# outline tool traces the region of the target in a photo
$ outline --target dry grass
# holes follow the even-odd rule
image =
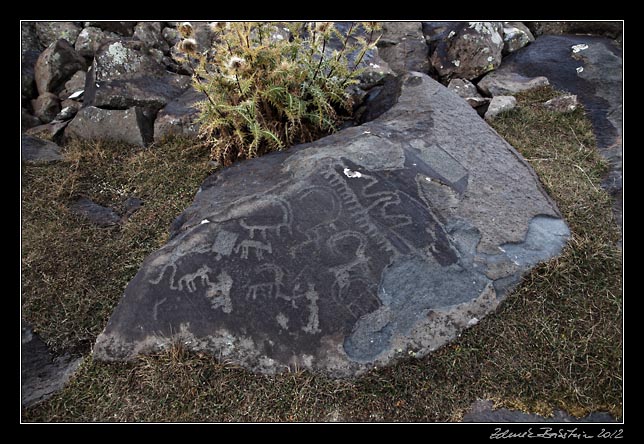
[[[560,408],[579,416],[602,409],[620,418],[622,406],[622,256],[615,244],[618,234],[612,220],[610,197],[598,186],[607,167],[595,151],[591,127],[581,110],[565,116],[547,111],[538,104],[556,93],[545,89],[519,96],[519,109],[501,116],[493,126],[528,159],[569,223],[573,236],[561,256],[536,267],[498,309],[451,344],[422,359],[410,359],[352,380],[335,380],[301,371],[274,376],[256,375],[208,356],[189,353],[179,347],[126,364],[95,363],[89,355],[67,387],[49,400],[23,412],[23,421],[179,421],[253,422],[258,421],[458,421],[476,398],[494,399],[496,406],[546,414]],[[172,142],[152,149],[133,152],[122,146],[70,146],[67,163],[45,167],[23,167],[23,299],[25,316],[52,346],[77,346],[86,353],[143,257],[164,242],[170,221],[188,204],[208,170],[205,153],[181,148],[186,142]],[[147,205],[120,229],[96,229],[69,215],[65,206],[71,194],[83,193],[104,204],[118,204],[121,189],[143,198]]]

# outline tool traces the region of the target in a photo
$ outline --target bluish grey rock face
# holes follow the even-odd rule
[[[272,373],[296,367],[341,376],[355,375],[410,354],[422,356],[444,344],[490,312],[533,264],[558,254],[568,238],[569,230],[528,164],[458,96],[424,74],[412,73],[400,77],[400,93],[394,106],[372,122],[344,130],[313,143],[237,164],[213,175],[204,182],[191,206],[179,216],[171,228],[171,241],[146,259],[93,348],[98,360],[125,360],[179,341],[192,350],[204,350],[257,371]]]

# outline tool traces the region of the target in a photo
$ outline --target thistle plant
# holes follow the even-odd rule
[[[350,24],[343,33],[332,22],[296,23],[242,22],[214,22],[209,25],[214,37],[212,48],[199,48],[193,37],[193,27],[188,23],[181,23],[178,28],[183,39],[177,44],[192,72],[194,89],[204,93],[206,99],[198,103],[200,128],[200,136],[211,148],[212,158],[227,166],[239,158],[252,158],[271,151],[284,149],[294,144],[309,142],[332,132],[350,115],[353,104],[347,87],[358,82],[357,78],[363,70],[361,63],[369,50],[375,48],[379,26],[376,22]]]

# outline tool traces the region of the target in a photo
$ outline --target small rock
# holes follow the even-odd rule
[[[484,117],[486,120],[490,120],[494,118],[499,114],[503,112],[508,111],[516,107],[516,98],[512,96],[494,96],[490,102],[489,106],[486,112]]]
[[[152,142],[152,123],[141,107],[135,107],[125,110],[117,110],[101,109],[93,106],[89,106],[81,109],[69,124],[65,131],[65,138],[76,138],[88,140],[110,140],[119,141],[138,146],[146,146]]]
[[[47,346],[38,335],[34,333],[29,325],[21,318],[21,401],[22,407],[29,407],[49,398],[63,387],[80,365],[83,359],[66,354],[55,358]]]
[[[452,79],[448,85],[448,89],[455,92],[458,95],[463,98],[474,108],[476,108],[488,102],[489,99],[482,97],[479,93],[475,85],[467,80],[463,79]]]
[[[167,27],[162,30],[162,35],[163,37],[166,41],[169,46],[173,46],[177,44],[181,39],[181,35],[179,31],[172,27]]]
[[[49,92],[45,92],[38,96],[39,97],[31,102],[34,111],[34,115],[39,118],[42,122],[47,123],[52,121],[60,111],[60,100],[57,95]]]
[[[158,49],[164,53],[168,53],[169,49],[169,45],[163,37],[162,34],[162,22],[146,22],[138,22],[134,29],[133,37],[138,40],[144,43],[149,47]]]
[[[78,111],[80,107],[71,106],[67,106],[67,107],[62,108],[60,112],[55,116],[54,120],[59,121],[64,121],[72,119],[76,114]]]
[[[58,93],[62,88],[64,84],[74,73],[85,68],[85,61],[66,40],[60,39],[57,40],[41,53],[35,65],[35,80],[39,95],[48,92]]]
[[[515,72],[505,71],[493,71],[480,80],[477,86],[483,93],[490,96],[511,95],[539,87],[549,85],[549,79],[543,76],[533,77],[526,77]]]
[[[120,38],[118,34],[108,31],[104,31],[97,27],[86,27],[79,34],[75,44],[75,49],[82,57],[93,58],[99,47],[108,40],[116,40]]]
[[[21,157],[23,162],[30,163],[49,163],[63,160],[61,153],[61,148],[55,143],[25,134],[22,134],[21,139]]]
[[[576,95],[569,94],[557,97],[556,97],[545,102],[544,105],[547,108],[557,112],[566,113],[571,112],[577,109],[578,104],[578,100]]]
[[[59,95],[61,100],[65,100],[69,98],[76,93],[80,91],[84,90],[86,79],[86,72],[82,70],[79,70],[66,82],[64,88]]]
[[[121,219],[115,211],[109,208],[99,205],[89,199],[82,197],[70,205],[70,210],[74,213],[83,217],[95,224],[102,227],[106,227],[115,225],[119,223]]]
[[[443,78],[449,78],[456,77],[471,80],[497,68],[501,64],[502,52],[504,45],[502,34],[502,22],[465,22],[460,24],[448,34],[448,38],[440,41],[430,58],[431,63],[436,72]]]
[[[429,48],[429,54],[431,55],[439,42],[447,39],[451,39],[456,33],[456,29],[460,23],[457,22],[422,22],[422,28],[424,36]]]
[[[179,135],[196,138],[198,134],[199,125],[196,121],[199,115],[198,111],[195,107],[196,102],[206,99],[206,95],[191,88],[176,99],[168,103],[158,114],[154,124],[154,137],[155,141],[159,141],[171,135]]]
[[[23,100],[30,100],[38,96],[35,80],[35,66],[41,51],[30,50],[23,52],[21,59],[21,96]]]
[[[424,36],[421,22],[383,22],[383,35],[378,42],[378,54],[389,66],[396,73],[402,73],[410,71],[414,71],[426,73],[429,72],[428,47]]]
[[[96,27],[104,31],[112,32],[122,36],[128,37],[132,37],[137,22],[133,21],[96,21],[94,22],[85,22],[85,27]]]
[[[26,109],[23,106],[21,109],[21,131],[24,132],[29,129],[37,126],[43,123],[38,118],[33,115]]]
[[[35,23],[36,33],[41,44],[45,47],[47,47],[57,40],[62,39],[66,40],[70,45],[74,45],[78,36],[82,28],[73,22],[45,21],[40,21]]]
[[[63,135],[63,131],[66,127],[69,121],[64,121],[62,122],[53,120],[52,122],[35,126],[25,131],[26,134],[35,137],[45,140],[51,141],[56,143],[60,143]]]
[[[504,42],[503,55],[505,55],[515,51],[525,46],[534,40],[534,37],[526,25],[521,22],[503,22],[503,38]]]
[[[21,27],[21,54],[25,55],[24,54],[29,51],[34,51],[39,54],[45,47],[40,42],[38,38],[35,26],[36,22],[30,22],[24,21],[20,23]]]

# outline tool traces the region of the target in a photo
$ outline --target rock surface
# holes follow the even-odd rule
[[[21,320],[21,401],[22,407],[29,407],[47,399],[64,386],[82,362],[82,358],[76,358],[69,355],[54,357],[44,342],[31,329],[28,323]]]
[[[81,109],[67,127],[65,131],[65,137],[92,140],[106,140],[119,141],[140,146],[146,146],[153,142],[153,124],[149,116],[140,107],[133,107],[126,110],[117,110],[105,109],[89,106]]]
[[[61,148],[55,143],[25,134],[21,134],[21,155],[22,161],[30,163],[46,163],[59,161],[63,159],[61,153]]]
[[[79,70],[85,69],[85,61],[65,39],[59,39],[47,47],[40,55],[35,66],[35,81],[39,95],[47,92],[58,93],[66,81],[75,73]]]
[[[508,111],[516,107],[517,102],[515,97],[511,96],[494,96],[491,101],[488,108],[484,116],[485,119],[488,120],[494,119],[500,113]]]
[[[379,55],[389,66],[397,74],[413,71],[426,73],[429,72],[428,47],[423,33],[422,24],[419,22],[383,22],[383,33],[378,43],[378,51]]]
[[[120,222],[121,218],[115,211],[110,208],[102,206],[84,197],[82,197],[70,205],[70,210],[74,213],[101,227],[107,227],[115,225]]]
[[[528,27],[521,22],[503,22],[503,38],[504,42],[503,55],[505,55],[515,51],[525,46],[534,40],[534,37]]]
[[[524,76],[516,73],[503,70],[496,70],[489,73],[478,82],[477,86],[482,92],[490,96],[509,95],[513,95],[523,91],[527,91],[536,88],[549,85],[549,79],[543,76],[531,77]]]
[[[622,80],[623,73],[621,49],[616,42],[607,38],[587,35],[543,35],[527,46],[507,56],[497,74],[514,73],[525,76],[545,76],[555,88],[575,95],[584,106],[592,123],[599,150],[609,162],[611,170],[603,185],[613,195],[615,204],[615,215],[620,228],[622,223]]]
[[[551,417],[545,417],[540,415],[524,413],[520,411],[505,409],[506,408],[494,409],[492,401],[482,400],[477,400],[472,405],[467,413],[463,417],[462,422],[495,423],[548,423],[553,422],[568,423],[572,422],[589,423],[605,422],[608,423],[617,421],[611,415],[605,412],[593,412],[585,417],[579,418],[574,417],[561,410],[556,410]],[[538,433],[535,429],[535,433]]]
[[[463,98],[474,108],[481,106],[488,102],[490,100],[481,96],[478,91],[476,86],[467,80],[461,79],[452,79],[448,85],[448,89],[452,90],[458,95]]]
[[[355,375],[410,354],[422,356],[444,344],[491,311],[530,267],[559,253],[569,236],[568,228],[528,164],[458,96],[424,74],[412,73],[400,77],[400,93],[394,106],[375,120],[308,144],[240,163],[207,178],[191,206],[174,221],[169,242],[146,259],[93,347],[95,360],[124,360],[164,347],[177,340],[192,350],[204,350],[256,371],[274,373],[297,367],[342,376]]]
[[[40,119],[44,123],[48,123],[52,121],[61,110],[60,104],[60,100],[57,95],[49,92],[45,92],[36,99],[31,102],[34,115]]]
[[[168,136],[173,135],[177,135],[196,138],[198,134],[198,122],[196,121],[199,115],[198,110],[193,106],[198,102],[206,99],[205,94],[198,92],[191,88],[176,99],[171,102],[160,111],[155,119],[154,128],[154,137],[155,141],[159,141]]]
[[[558,112],[565,113],[571,112],[577,109],[578,105],[577,95],[568,94],[563,95],[549,100],[544,103],[545,107]]]
[[[63,39],[73,46],[82,28],[76,22],[52,21],[40,21],[35,23],[35,30],[40,43],[45,47],[49,46],[58,39]]]
[[[108,42],[101,46],[97,51],[92,65],[87,75],[83,101],[84,105],[116,109],[125,109],[135,106],[153,109],[155,112],[180,95],[191,85],[191,77],[168,72],[143,43],[135,40],[124,41],[118,40]]]
[[[450,79],[454,77],[471,80],[497,68],[501,63],[504,44],[502,22],[461,22],[447,34],[447,38],[440,40],[430,58],[431,64],[440,77]]]

